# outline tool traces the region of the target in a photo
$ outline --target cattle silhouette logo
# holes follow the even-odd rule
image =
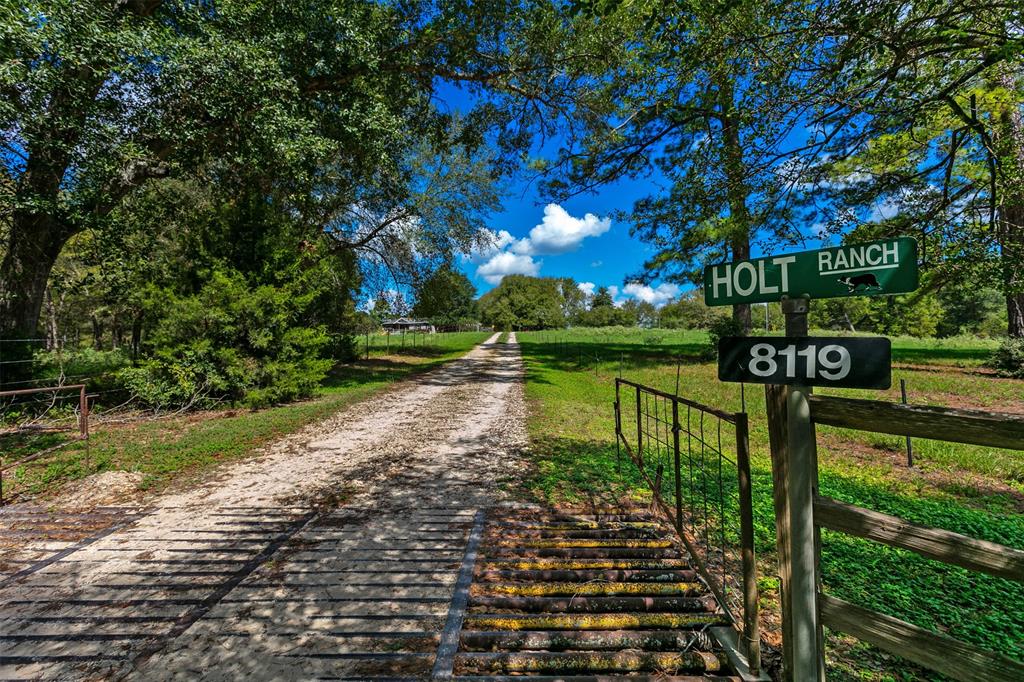
[[[862,287],[864,291],[881,290],[882,288],[874,274],[870,273],[859,274],[859,275],[841,277],[836,280],[847,286],[848,293],[852,293],[858,290]]]

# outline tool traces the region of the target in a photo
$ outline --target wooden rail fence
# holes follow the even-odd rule
[[[820,587],[820,532],[822,528],[913,552],[932,560],[1013,581],[1024,582],[1024,550],[937,528],[930,527],[818,495],[815,426],[820,424],[869,432],[1011,449],[1024,450],[1024,416],[926,406],[916,406],[880,401],[807,395],[804,403],[787,400],[788,388],[771,386],[768,391],[769,408],[787,413],[772,438],[774,481],[784,619],[796,624],[809,617],[817,634],[817,665],[807,659],[807,639],[793,634],[797,624],[784,629],[784,635],[793,640],[783,647],[787,679],[793,679],[794,671],[817,667],[819,680],[824,676],[823,626],[842,632],[936,672],[967,682],[990,680],[1024,680],[1024,663],[1013,659],[824,594]],[[813,556],[813,614],[794,612],[795,593],[802,588],[792,577],[801,570],[800,559],[805,559],[809,547],[790,536],[791,521],[801,500],[810,500],[814,529]],[[804,480],[790,471],[801,464],[794,455],[809,444],[812,474]],[[809,429],[809,438],[793,441],[798,432],[806,436]],[[810,490],[796,490],[801,485],[810,485]]]
[[[4,505],[3,490],[3,476],[4,472],[40,458],[68,444],[89,439],[89,407],[85,383],[59,386],[1,391],[0,398],[9,397],[16,397],[37,394],[50,393],[56,395],[57,393],[69,391],[78,391],[79,395],[78,428],[79,436],[55,446],[45,449],[14,461],[4,461],[3,453],[0,451],[0,505]]]

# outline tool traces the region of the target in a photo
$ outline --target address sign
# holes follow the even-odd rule
[[[720,380],[736,382],[887,389],[891,384],[891,341],[885,338],[825,337],[723,337],[719,343],[719,360],[718,371]]]
[[[917,244],[913,238],[903,237],[892,239],[707,266],[704,271],[704,294],[706,304],[710,306],[779,301],[783,296],[821,298],[907,293],[918,287]]]

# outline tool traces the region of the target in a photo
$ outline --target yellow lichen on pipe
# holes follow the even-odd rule
[[[497,583],[472,585],[471,591],[474,595],[495,594],[522,596],[589,595],[691,595],[704,592],[701,584],[693,582],[632,583],[620,582],[536,582],[532,583]]]
[[[493,544],[502,547],[544,548],[612,548],[616,547],[652,549],[665,549],[673,547],[671,540],[618,539],[520,539],[506,539],[497,541]]]
[[[479,615],[466,615],[465,629],[498,630],[623,630],[648,628],[663,629],[678,629],[694,627],[700,625],[725,623],[722,615],[715,614],[660,613],[648,614],[625,614],[565,615],[543,615],[514,617]]]
[[[525,522],[510,526],[492,526],[493,531],[502,532],[519,528],[537,530],[652,530],[662,528],[661,524],[654,522],[605,522],[585,521],[563,522],[558,521],[544,522],[538,521],[536,522]]]
[[[634,569],[638,570],[649,569],[686,569],[690,567],[687,561],[679,559],[653,559],[649,560],[635,559],[601,559],[597,560],[555,559],[530,559],[526,560],[488,561],[482,565],[482,570],[501,570],[505,569],[524,570],[539,570],[550,569],[573,570],[598,569]]]
[[[613,653],[585,652],[535,654],[509,653],[495,656],[491,655],[469,656],[466,661],[466,667],[492,671],[511,672],[579,671],[626,672],[649,670],[679,670],[717,672],[722,666],[719,657],[715,654],[704,652],[644,652],[622,651]]]

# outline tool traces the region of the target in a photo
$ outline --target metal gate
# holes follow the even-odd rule
[[[724,411],[624,379],[616,378],[614,407],[617,445],[628,454],[652,492],[655,504],[671,523],[690,554],[694,566],[719,601],[741,642],[740,649],[752,674],[760,673],[760,644],[756,566],[754,546],[747,414]]]

